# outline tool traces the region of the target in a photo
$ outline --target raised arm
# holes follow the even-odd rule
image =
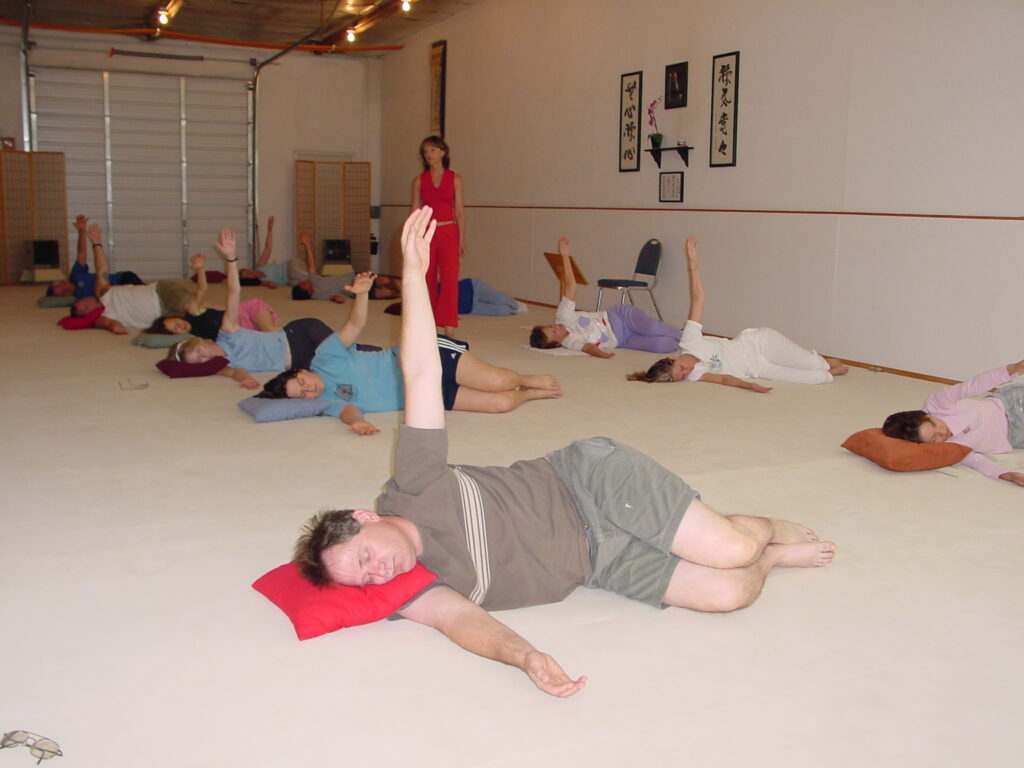
[[[299,235],[300,245],[301,243],[306,264],[306,269],[309,274],[314,275],[317,273],[315,257],[312,248],[312,239],[311,235],[308,231],[302,230]]]
[[[92,247],[96,274],[95,296],[100,297],[110,288],[109,275],[109,266],[102,242],[102,232],[98,224],[92,223],[87,226],[87,236]]]
[[[539,651],[524,638],[464,597],[448,587],[435,587],[398,612],[403,617],[437,629],[462,648],[480,656],[515,667],[523,671],[540,690],[551,695],[566,698],[576,693],[586,686],[586,676],[573,681],[552,657]]]
[[[267,230],[264,243],[264,246],[256,266],[261,267],[268,263],[272,255],[273,231],[275,220],[275,216],[269,216],[267,224]]]
[[[88,271],[88,258],[89,240],[86,231],[88,224],[88,220],[86,216],[80,214],[75,217],[74,225],[78,233],[77,239],[76,260],[83,267]]]
[[[454,185],[454,204],[453,213],[459,236],[459,257],[464,258],[466,251],[466,238],[462,180],[460,174],[455,174]]]
[[[237,261],[235,235],[229,228],[223,228],[221,232],[215,247],[224,262],[226,277],[226,308],[221,324],[221,329],[229,334],[239,331],[238,313],[241,291]]]
[[[400,344],[400,359],[405,388],[405,422],[408,426],[427,429],[444,428],[445,422],[441,385],[441,367],[437,349],[437,340],[432,309],[426,284],[426,273],[430,255],[430,244],[436,228],[436,222],[431,221],[432,209],[426,206],[410,214],[403,228],[401,243],[403,255],[403,305]]]
[[[344,289],[355,296],[347,321],[339,330],[338,335],[343,345],[347,348],[354,343],[365,326],[367,318],[369,291],[372,287],[375,275],[371,273],[359,273],[355,278],[352,284]]]
[[[205,268],[205,255],[201,253],[192,254],[190,261],[190,269],[194,272],[197,289],[186,309],[187,314],[196,315],[201,313],[203,309],[205,297],[208,291],[208,285]]]
[[[686,242],[686,251],[690,289],[690,307],[688,319],[701,324],[703,315],[705,299],[704,289],[699,271],[698,258],[698,251],[699,243],[695,236],[689,236]]]
[[[577,286],[570,256],[570,245],[569,240],[565,237],[560,237],[558,243],[558,249],[562,259],[561,288],[561,295],[572,301],[576,301],[576,290]]]

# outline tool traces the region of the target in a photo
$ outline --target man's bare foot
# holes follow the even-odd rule
[[[261,281],[261,286],[270,289],[275,289],[278,285],[274,282],[269,280]]]
[[[830,365],[829,371],[831,375],[835,376],[848,374],[850,368],[838,359],[829,357],[825,357],[826,362]]]
[[[825,541],[817,541],[795,544],[771,544],[766,547],[765,554],[769,559],[773,566],[796,567],[820,567],[828,565],[832,562],[836,552],[836,543]]]
[[[557,391],[560,395],[561,391],[560,384],[555,376],[547,375],[522,375],[523,383],[520,385],[527,388],[552,391]]]
[[[768,518],[773,526],[773,535],[770,541],[771,544],[793,544],[820,541],[819,536],[811,529],[803,525],[790,521],[773,518]]]

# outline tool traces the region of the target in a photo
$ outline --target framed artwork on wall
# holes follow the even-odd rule
[[[430,55],[430,78],[431,90],[430,113],[430,134],[443,137],[445,129],[446,63],[446,41],[438,41],[431,44]]]
[[[688,82],[688,62],[680,62],[666,67],[665,72],[664,103],[665,109],[673,109],[687,106]]]
[[[663,172],[659,174],[659,202],[683,202],[684,188],[684,173],[680,171],[678,172]]]
[[[710,167],[736,166],[738,97],[738,74],[740,53],[737,51],[713,57],[711,98],[710,155]]]
[[[620,124],[619,147],[619,172],[638,171],[640,166],[640,133],[639,120],[642,97],[642,71],[622,74],[620,81]]]

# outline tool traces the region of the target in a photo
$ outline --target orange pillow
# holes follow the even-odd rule
[[[950,442],[936,443],[918,443],[886,436],[880,428],[872,428],[860,431],[847,438],[842,445],[846,449],[870,460],[882,467],[896,472],[918,471],[942,468],[962,461],[971,451],[969,447]]]

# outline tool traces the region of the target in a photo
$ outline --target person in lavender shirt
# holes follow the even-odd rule
[[[881,429],[890,437],[923,443],[953,442],[970,448],[972,452],[961,462],[991,478],[1005,480],[1024,487],[1024,472],[1008,471],[984,454],[1005,454],[1024,447],[1024,380],[1016,380],[1024,371],[1024,360],[981,373],[959,384],[942,388],[928,398],[923,410],[898,412],[887,417]],[[975,400],[974,396],[1011,381],[1009,386],[996,389],[984,398]]]

